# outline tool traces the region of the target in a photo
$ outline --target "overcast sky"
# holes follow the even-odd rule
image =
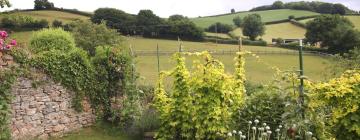
[[[257,6],[266,5],[272,4],[275,0],[48,0],[54,3],[56,7],[60,7],[72,9],[76,8],[83,11],[93,11],[98,8],[105,7],[110,7],[120,9],[126,12],[134,14],[138,13],[139,10],[144,9],[148,9],[152,10],[156,14],[162,17],[167,17],[174,14],[181,14],[190,17],[205,16],[210,15],[227,13],[233,8],[237,11],[245,11]],[[351,9],[359,11],[360,9],[360,0],[317,0],[320,1],[336,3],[341,3],[351,8]],[[29,9],[33,8],[33,4],[34,0],[10,0],[13,6],[10,9],[16,8],[21,9]],[[296,1],[300,1],[298,0],[283,0],[283,2]],[[9,8],[5,8],[0,11],[9,10]]]

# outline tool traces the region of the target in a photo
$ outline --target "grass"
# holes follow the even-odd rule
[[[70,133],[61,138],[55,137],[50,138],[50,140],[130,140],[139,139],[137,138],[131,137],[124,134],[124,133],[117,129],[112,126],[113,125],[102,123],[97,123],[97,124],[91,127],[81,129],[80,131]]]
[[[263,40],[268,41],[266,42],[271,43],[273,37],[274,38],[293,39],[305,38],[306,29],[305,31],[305,29],[298,26],[294,25],[289,22],[285,22],[287,23],[283,23],[267,25],[266,26],[265,34],[262,36]],[[243,36],[241,28],[238,28],[231,32],[236,36]]]
[[[227,15],[218,16],[212,17],[207,17],[193,18],[191,19],[194,23],[203,28],[206,28],[212,24],[218,22],[220,22],[228,24],[233,24],[233,18],[237,16],[244,17],[247,15],[256,13],[260,15],[261,15],[263,23],[264,22],[276,21],[280,20],[289,19],[287,18],[291,15],[293,15],[296,17],[310,16],[314,15],[318,15],[318,13],[310,12],[311,11],[295,10],[285,9],[281,9],[279,10],[272,10],[262,11],[246,12],[233,14]]]
[[[269,66],[274,66],[278,67],[282,70],[289,70],[293,69],[298,66],[298,55],[259,55],[263,62],[257,62],[255,58],[250,56],[246,57],[246,70],[247,79],[252,82],[259,83],[264,83],[269,81],[272,79],[274,72]],[[156,82],[158,73],[157,68],[157,56],[137,56],[136,59],[137,73],[138,71],[141,77],[139,83],[147,85],[152,85]],[[156,51],[156,45],[159,44],[160,50],[178,50],[178,42],[172,40],[150,39],[138,38],[128,39],[129,44],[132,44],[134,50],[149,50]],[[319,80],[324,80],[323,74],[326,69],[330,63],[328,59],[322,57],[316,56],[305,56],[304,59],[305,73],[310,79]],[[237,50],[238,45],[226,45],[222,44],[216,45],[212,43],[192,42],[184,41],[183,43],[185,52],[187,50]],[[218,55],[214,57],[217,58],[223,62],[225,66],[226,72],[230,73],[234,73],[234,63],[233,59],[236,55]],[[160,56],[160,70],[169,70],[174,67],[174,63],[171,59],[171,56]],[[250,51],[286,51],[287,49],[273,47],[248,46],[244,46],[244,49]],[[188,68],[190,68],[193,57],[188,57],[187,62]]]
[[[52,23],[56,18],[56,20],[60,20],[64,22],[65,23],[67,23],[74,20],[79,19],[85,20],[89,19],[89,17],[76,14],[74,14],[66,12],[57,11],[47,10],[42,10],[40,11],[28,11],[12,13],[11,14],[19,15],[30,16],[36,19],[45,19],[49,21],[49,23]],[[1,19],[1,14],[0,17]]]
[[[355,27],[355,29],[359,30],[360,32],[360,16],[345,16],[351,21],[352,21]]]
[[[226,39],[230,39],[231,37],[227,34],[223,33],[219,33],[205,32],[205,36],[214,37],[218,37]]]

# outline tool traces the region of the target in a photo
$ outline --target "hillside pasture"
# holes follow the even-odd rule
[[[262,17],[262,21],[265,22],[277,21],[287,19],[290,15],[294,15],[296,17],[300,17],[309,16],[318,15],[318,13],[307,11],[299,10],[281,9],[279,10],[272,10],[262,11],[246,12],[242,12],[233,14],[216,16],[206,17],[193,18],[191,19],[194,23],[203,28],[206,28],[212,24],[219,22],[229,24],[233,24],[233,18],[237,16],[239,16],[242,18],[250,14],[258,14]]]
[[[212,37],[217,37],[225,39],[230,39],[231,37],[227,34],[223,33],[219,33],[205,32],[205,36]]]
[[[359,30],[360,32],[360,16],[344,16],[347,18],[352,22],[355,27],[355,29]],[[306,24],[308,22],[313,20],[315,18],[311,18],[309,19],[301,20],[299,21]]]
[[[260,58],[263,62],[257,62],[256,58],[252,56],[246,56],[246,63],[247,79],[252,82],[257,83],[264,83],[271,80],[275,71],[270,68],[272,66],[276,66],[283,70],[292,70],[297,68],[298,64],[298,55],[274,54],[259,54]],[[174,40],[151,39],[139,38],[132,38],[128,40],[127,38],[129,47],[131,45],[134,51],[156,51],[156,46],[158,45],[160,51],[177,51],[179,47],[179,42]],[[138,71],[141,77],[140,83],[153,85],[152,84],[156,83],[157,77],[157,55],[145,56],[138,55],[136,58],[137,73]],[[330,63],[328,59],[320,56],[305,56],[305,65],[306,75],[316,80],[324,80],[323,74]],[[183,51],[190,51],[195,50],[199,51],[210,50],[232,50],[236,51],[239,47],[237,45],[217,44],[212,43],[196,42],[182,41]],[[213,57],[217,58],[223,62],[225,66],[226,72],[233,73],[234,71],[234,59],[235,55],[216,55]],[[257,51],[275,52],[280,51],[290,51],[282,48],[271,47],[251,46],[243,46],[244,50],[256,52]],[[175,66],[169,55],[162,55],[160,58],[160,70],[169,70]],[[191,63],[194,59],[194,57],[188,57],[187,62],[188,68],[190,69]]]
[[[272,39],[275,38],[292,39],[296,39],[305,38],[305,36],[306,30],[303,28],[290,23],[291,22],[285,22],[287,23],[282,23],[276,24],[266,25],[266,28],[265,33],[261,38],[269,43],[271,43]],[[231,33],[235,35],[236,36],[243,36],[241,28],[238,28],[231,32]]]
[[[32,17],[36,19],[45,19],[49,21],[49,23],[51,23],[55,20],[59,20],[64,22],[66,23],[77,19],[86,20],[90,19],[89,17],[76,14],[74,14],[66,12],[57,11],[49,10],[43,10],[39,11],[23,11],[9,14],[12,15],[19,15],[28,16]],[[0,19],[1,17],[2,16],[7,14],[2,14],[1,16],[0,14]]]

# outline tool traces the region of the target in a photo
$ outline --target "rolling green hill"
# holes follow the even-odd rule
[[[276,21],[287,19],[290,15],[294,15],[296,17],[302,17],[307,16],[320,15],[317,13],[308,11],[298,10],[282,9],[280,10],[272,10],[264,11],[246,12],[242,12],[234,14],[224,15],[214,16],[208,17],[192,18],[191,20],[196,24],[201,27],[206,28],[212,24],[218,22],[220,22],[228,24],[233,24],[233,18],[237,16],[244,17],[247,15],[256,13],[260,15],[261,15],[263,22],[267,22]]]
[[[271,43],[272,39],[275,38],[292,39],[296,39],[305,38],[305,34],[306,30],[305,29],[298,26],[292,24],[288,22],[284,23],[283,23],[267,25],[266,26],[265,34],[261,38],[269,43]],[[231,32],[235,36],[243,36],[241,28],[238,28]]]
[[[49,10],[42,10],[40,11],[24,11],[12,13],[9,14],[12,15],[17,15],[30,16],[36,19],[45,19],[49,21],[50,23],[55,20],[55,19],[60,20],[66,23],[77,19],[81,19],[85,20],[90,18],[89,17],[76,14],[65,12]],[[4,15],[8,15],[6,14],[1,14],[0,17]]]

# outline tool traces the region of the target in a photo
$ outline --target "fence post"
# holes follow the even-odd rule
[[[158,73],[160,77],[160,66],[159,53],[159,46],[157,43],[157,61]]]

